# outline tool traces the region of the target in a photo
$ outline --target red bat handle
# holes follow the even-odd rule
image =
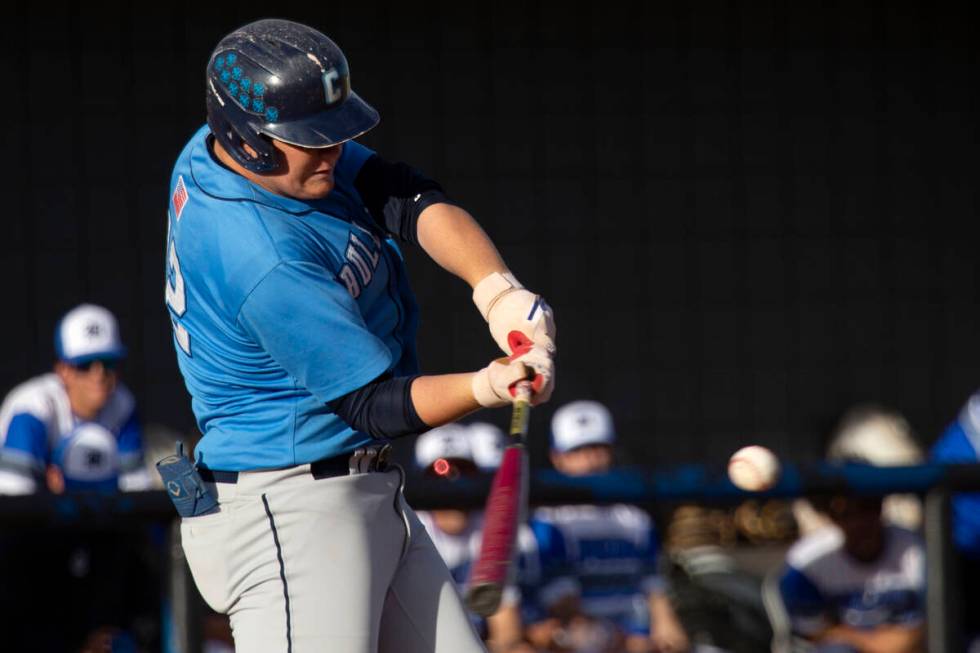
[[[524,443],[528,424],[530,381],[519,381],[512,388],[519,400],[514,404],[510,431],[512,442],[505,450],[499,467],[495,475],[486,505],[480,553],[472,568],[466,595],[466,601],[471,610],[482,616],[490,616],[498,609],[514,556],[518,530],[523,520],[526,504],[528,463]],[[522,332],[515,330],[508,333],[508,343],[513,353],[510,358],[515,359],[531,349],[533,342]],[[519,386],[523,386],[521,396],[515,393]]]
[[[489,616],[498,609],[513,559],[518,529],[522,520],[525,495],[526,459],[523,444],[515,444],[506,448],[499,468],[494,478],[486,506],[480,553],[472,568],[467,591],[467,602],[471,610],[482,616]]]

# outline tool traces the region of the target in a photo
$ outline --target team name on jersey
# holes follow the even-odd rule
[[[359,234],[351,230],[345,251],[346,262],[340,270],[339,275],[351,296],[356,299],[373,278],[381,257],[381,241],[377,236],[361,228]]]

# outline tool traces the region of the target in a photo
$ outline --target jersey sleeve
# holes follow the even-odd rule
[[[813,582],[800,570],[788,564],[781,577],[779,583],[779,592],[794,631],[805,636],[815,635],[829,626],[826,616],[828,606],[825,598]]]
[[[381,227],[389,234],[405,242],[418,243],[418,220],[424,210],[433,204],[450,203],[441,186],[414,168],[404,163],[386,161],[374,154],[365,161],[355,180],[355,187],[363,202],[377,225]]]
[[[389,369],[392,362],[392,354],[384,342],[369,330],[355,301],[339,281],[332,277],[326,269],[307,262],[282,262],[266,275],[251,292],[241,307],[238,320],[275,362],[322,402],[327,403],[368,383]]]
[[[545,613],[558,602],[567,597],[581,595],[581,586],[575,575],[561,530],[552,524],[541,520],[533,520],[530,525],[537,543],[540,572],[540,579],[536,594],[536,601]]]
[[[36,416],[28,412],[21,412],[13,415],[3,439],[3,445],[0,451],[0,467],[29,474],[33,473],[43,474],[45,468],[50,459],[47,440],[47,430],[45,424]]]

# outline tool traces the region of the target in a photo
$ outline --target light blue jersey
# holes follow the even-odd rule
[[[203,438],[194,451],[198,463],[211,469],[240,470],[287,467],[345,453],[372,440],[370,435],[355,431],[330,410],[327,403],[361,387],[387,371],[396,376],[416,373],[415,339],[417,310],[398,249],[374,224],[354,186],[355,176],[373,152],[355,142],[346,142],[334,175],[335,188],[326,199],[308,202],[271,194],[218,163],[209,148],[210,133],[206,125],[193,136],[175,164],[170,187],[166,297],[174,327],[174,340],[179,364]]]

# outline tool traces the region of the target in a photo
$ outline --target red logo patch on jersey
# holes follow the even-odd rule
[[[188,199],[188,194],[185,187],[182,175],[178,177],[177,184],[172,196],[172,203],[176,220],[180,219],[182,211]]]

